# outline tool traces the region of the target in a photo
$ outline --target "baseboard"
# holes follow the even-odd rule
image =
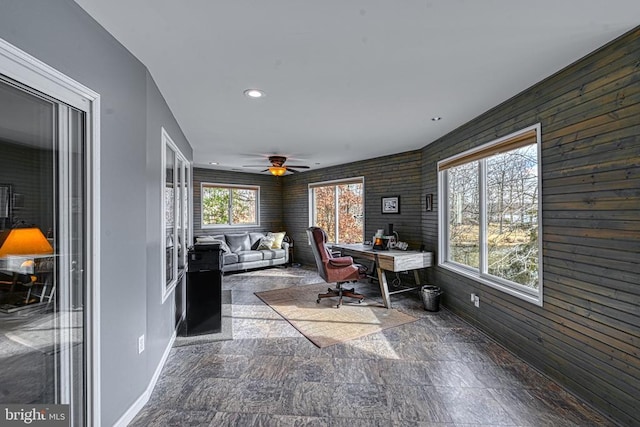
[[[177,335],[177,329],[173,334],[153,375],[147,388],[140,396],[118,420],[114,423],[114,427],[126,427],[142,409],[148,401],[159,378],[172,348]]]

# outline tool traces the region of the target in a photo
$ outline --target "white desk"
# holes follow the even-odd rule
[[[373,261],[375,262],[383,303],[386,308],[391,308],[391,303],[390,296],[393,294],[414,290],[420,287],[420,278],[418,273],[419,269],[427,268],[433,266],[433,252],[427,252],[393,250],[372,250],[372,246],[366,246],[362,244],[338,244],[331,247],[340,250],[343,255]],[[413,270],[414,276],[416,282],[416,286],[393,291],[389,291],[385,271],[399,272]]]

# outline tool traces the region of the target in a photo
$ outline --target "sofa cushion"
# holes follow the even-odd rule
[[[283,249],[270,249],[268,250],[260,250],[263,254],[263,259],[268,260],[276,259],[285,257],[285,250]]]
[[[238,255],[234,253],[224,253],[223,256],[223,264],[225,265],[238,263]]]
[[[260,232],[250,232],[249,235],[251,246],[251,250],[257,250],[258,246],[259,245],[262,238],[265,237],[265,234]]]
[[[238,259],[239,263],[240,262],[261,261],[263,259],[263,255],[262,251],[255,251],[250,250],[246,251],[242,251],[236,252]]]
[[[228,234],[225,236],[228,245],[232,252],[237,253],[240,251],[246,251],[250,250],[251,246],[249,235],[248,233],[244,233],[240,234]]]

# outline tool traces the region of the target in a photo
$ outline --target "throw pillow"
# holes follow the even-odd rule
[[[275,249],[279,249],[282,247],[282,243],[285,236],[286,232],[278,232],[276,233],[269,233],[274,236],[274,240],[271,248]]]
[[[265,250],[272,249],[272,247],[274,243],[275,237],[269,233],[269,234],[261,239],[259,244],[257,247],[258,250]]]
[[[228,245],[224,241],[215,239],[213,242],[215,243],[219,243],[220,244],[220,248],[226,253],[230,253],[231,251]]]
[[[225,236],[200,236],[196,237],[196,242],[199,243],[216,243],[220,244],[220,248],[224,251],[222,252],[230,253],[231,251],[229,247],[223,239],[222,241],[219,237],[225,238],[223,237]]]

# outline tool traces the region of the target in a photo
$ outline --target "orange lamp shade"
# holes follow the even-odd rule
[[[285,174],[286,170],[286,168],[284,167],[273,166],[268,168],[268,169],[273,175],[277,176],[281,176]]]
[[[0,257],[11,255],[24,255],[49,254],[53,254],[53,249],[39,228],[31,227],[33,228],[18,228],[3,231],[0,235]]]

